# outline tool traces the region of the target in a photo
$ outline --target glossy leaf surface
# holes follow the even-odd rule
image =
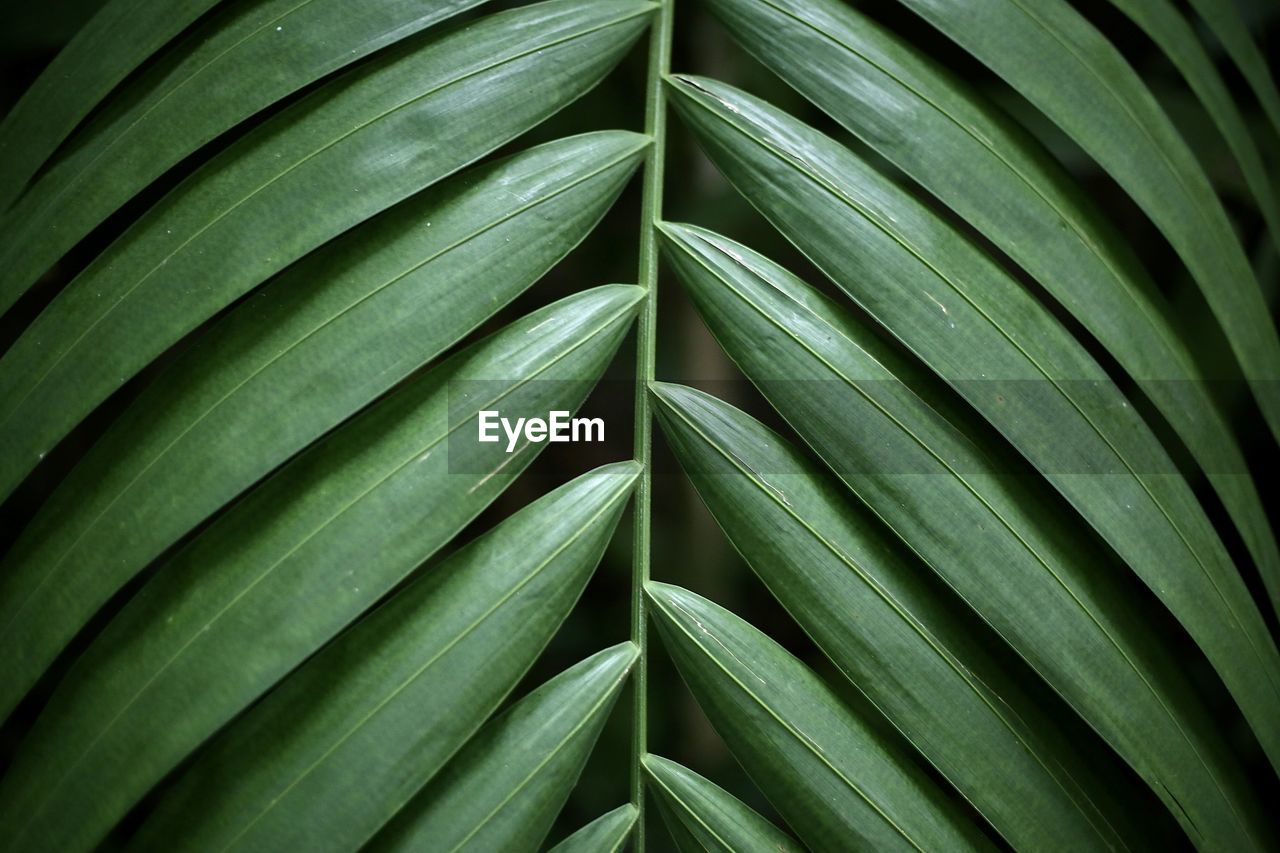
[[[685,589],[653,582],[647,585],[653,619],[666,647],[703,710],[743,767],[810,849],[834,849],[854,844],[879,850],[988,849],[989,845],[979,831],[905,755],[854,714],[815,674],[766,635],[727,611]]]
[[[424,574],[306,664],[215,741],[168,792],[137,840],[139,849],[354,849],[367,841],[428,782],[481,725],[537,657],[574,604],[605,549],[637,473],[634,465],[624,464],[597,470],[544,497]],[[581,689],[616,687],[635,654],[623,648],[595,662],[582,677],[565,679]],[[475,767],[474,747],[462,752],[460,767]]]
[[[584,6],[571,0],[553,0],[492,16],[461,31],[411,41],[321,89],[250,133],[165,197],[62,292],[0,360],[0,493],[7,493],[83,416],[164,350],[227,304],[321,243],[487,153],[583,94],[608,72],[644,29],[651,8],[638,0],[609,0]]]
[[[845,4],[831,0],[714,0],[712,7],[747,49],[849,130],[920,183],[1028,271],[1101,342],[1145,392],[1186,443],[1224,501],[1262,573],[1275,605],[1280,610],[1280,554],[1242,450],[1205,385],[1205,379],[1169,318],[1171,309],[1127,243],[1072,179],[1031,137],[979,94],[919,50]],[[1142,9],[1176,37],[1194,37],[1165,0],[1112,0],[1130,11]],[[1265,175],[1257,181],[1260,197],[1276,206]],[[1217,80],[1211,65],[1205,73]]]
[[[663,804],[663,814],[673,816],[702,849],[708,851],[778,853],[796,852],[801,849],[791,838],[738,799],[705,778],[670,760],[651,754],[642,759],[650,788]]]
[[[437,778],[402,809],[370,845],[370,850],[536,851],[572,789],[638,654],[638,648],[629,642],[602,651],[546,682],[480,731]]]
[[[1041,305],[955,229],[841,145],[760,100],[725,85],[700,78],[674,81],[675,103],[717,165],[752,203],[854,300],[982,414],[1060,492],[1174,614],[1201,647],[1237,701],[1274,765],[1280,765],[1280,724],[1273,711],[1280,699],[1280,654],[1228,553],[1195,497],[1163,447],[1099,365]]]
[[[72,149],[34,183],[25,198],[0,220],[6,238],[0,249],[0,311],[7,307],[35,280],[106,217],[178,162],[222,133],[289,94],[386,46],[483,1],[479,0],[447,0],[424,5],[413,0],[376,0],[355,5],[337,0],[270,0],[258,3],[235,2],[160,58],[159,62],[109,101],[104,113],[74,137]],[[151,19],[164,19],[167,15],[151,12]]]
[[[1163,233],[1191,273],[1227,337],[1274,436],[1280,437],[1280,343],[1249,262],[1209,181],[1191,151],[1134,70],[1100,32],[1064,0],[977,0],[900,0],[980,60],[1067,133],[1119,183]]]
[[[82,668],[62,709],[70,718],[31,759],[53,774],[95,743],[119,736],[135,750],[156,749],[155,767],[165,768],[183,754],[169,741],[148,742],[152,715],[164,706],[174,714],[219,671],[232,680],[245,674],[244,661],[264,656],[246,685],[188,713],[196,742],[370,605],[457,532],[504,489],[544,446],[524,441],[509,455],[504,445],[475,442],[477,411],[498,406],[528,415],[578,408],[608,363],[632,321],[641,293],[636,287],[616,285],[585,292],[537,311],[411,382],[295,460],[222,517],[161,571],[97,647],[105,663]],[[15,652],[4,662],[5,685],[30,684],[83,623],[129,577],[113,574],[107,564],[67,579],[35,580],[15,606],[6,643]],[[297,595],[306,580],[342,592],[337,600]],[[279,642],[262,647],[257,624],[286,627]],[[29,786],[11,814],[32,813],[25,799],[51,796],[54,792]],[[84,774],[82,796],[94,801],[94,774]],[[110,767],[113,751],[107,748],[100,758]],[[161,704],[150,709],[139,693]],[[54,759],[45,749],[55,749],[66,758]],[[141,769],[143,752],[133,760]]]
[[[531,284],[586,235],[612,203],[641,156],[645,138],[625,133],[598,133],[555,142],[456,177],[396,207],[301,261],[233,312],[172,365],[126,412],[53,496],[5,559],[0,579],[0,625],[14,618],[26,591],[40,585],[48,591],[87,575],[127,579],[206,517],[294,454],[448,347]],[[0,690],[6,712],[26,684],[15,677]]]
[[[924,582],[922,566],[887,541],[886,532],[871,514],[856,512],[845,492],[775,433],[729,405],[682,386],[658,385],[654,390],[663,431],[706,504],[731,541],[782,604],[850,680],[1016,849],[1032,849],[1057,842],[1079,849],[1114,850],[1126,846],[1109,816],[1090,799],[1090,791],[1103,790],[1102,780],[1075,759],[1061,731],[1025,695],[975,639],[962,604]]]
[[[841,308],[754,251],[705,230],[666,225],[673,262],[707,322],[728,353],[854,493],[1032,665],[1149,783],[1191,833],[1249,839],[1251,797],[1205,709],[1188,688],[1174,659],[1151,638],[1146,618],[1115,574],[1123,569],[1102,549],[1078,533],[1068,510],[1046,496],[1036,474],[1016,466],[947,399],[946,390],[889,350]],[[897,714],[946,713],[927,704],[939,675],[915,684],[897,684],[896,663],[881,662],[891,681],[883,685],[883,702],[904,704]],[[682,399],[724,431],[717,444],[729,449],[755,433],[738,434],[751,423],[714,400],[684,390]],[[988,688],[1011,703],[998,717],[1008,723],[1029,712],[1018,707],[1018,692],[987,672],[974,661],[979,700]],[[934,601],[929,625],[957,647],[951,653],[968,659],[963,629],[946,631],[947,609]],[[763,469],[766,477],[796,468],[774,439],[756,437],[757,455],[778,460]],[[827,513],[830,529],[840,531],[835,557],[857,555],[855,529]],[[910,729],[935,751],[948,732],[923,725]],[[844,665],[864,671],[880,653],[848,652]],[[945,764],[966,776],[984,767],[984,759],[957,759]],[[778,560],[761,557],[760,569],[779,574]],[[924,708],[913,708],[906,698],[919,689]],[[951,749],[963,749],[968,731],[961,729]],[[911,592],[902,580],[891,589]],[[1019,736],[1017,724],[1002,737]],[[838,628],[821,626],[828,638]]]
[[[632,804],[626,804],[603,815],[575,832],[551,848],[551,853],[615,853],[625,845],[635,823],[638,811]]]

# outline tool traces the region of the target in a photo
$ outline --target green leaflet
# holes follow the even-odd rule
[[[1266,222],[1271,238],[1280,245],[1280,204],[1260,152],[1225,82],[1187,20],[1169,0],[1110,0],[1113,4],[1143,29],[1160,47],[1182,74],[1217,126],[1238,164]]]
[[[17,826],[17,815],[41,827],[42,834],[114,819],[195,746],[384,594],[494,500],[543,446],[525,443],[510,455],[503,446],[475,442],[476,411],[490,406],[529,416],[555,409],[575,410],[601,374],[630,325],[643,291],[617,284],[576,295],[532,314],[421,376],[302,455],[249,495],[183,550],[116,618],[63,682],[7,779],[0,810],[6,826]],[[8,626],[3,684],[28,684],[105,599],[126,580],[104,567],[28,591],[28,603]],[[170,738],[154,738],[156,719],[176,720]],[[121,755],[128,756],[129,776],[118,776]],[[274,626],[279,635],[266,644],[263,633]],[[70,823],[64,817],[83,810],[84,816]]]
[[[1163,233],[1191,273],[1226,334],[1273,434],[1280,439],[1280,342],[1247,259],[1222,206],[1201,167],[1137,74],[1100,32],[1062,0],[900,0],[991,69],[1066,132],[1121,185]]]
[[[729,405],[684,387],[656,385],[657,414],[674,452],[725,533],[771,591],[835,664],[1015,849],[1043,849],[1059,844],[1075,849],[1113,850],[1128,847],[1112,824],[1118,822],[1090,800],[1090,793],[1106,789],[1101,779],[1076,761],[1062,734],[972,638],[972,628],[957,602],[925,584],[920,566],[887,544],[875,519],[854,512],[843,492],[776,434]],[[824,385],[796,377],[809,394],[822,393],[824,407],[843,408],[835,382]],[[735,347],[728,351],[742,362]]]
[[[69,577],[96,575],[117,580],[129,578],[216,509],[460,338],[532,283],[584,237],[610,205],[641,158],[645,137],[608,131],[550,143],[456,177],[401,204],[303,259],[248,300],[194,345],[141,396],[82,461],[33,520],[0,569],[0,626],[14,619],[26,591],[43,582],[49,596]],[[14,678],[0,686],[0,712],[7,713],[28,685],[28,678]]]
[[[0,271],[0,312],[7,308],[65,253],[116,209],[186,156],[235,125],[291,93],[379,49],[477,4],[484,0],[445,0],[424,4],[417,0],[374,0],[353,4],[339,0],[271,0],[235,4],[170,50],[138,80],[107,102],[105,113],[73,138],[74,149],[35,182],[22,201],[0,220]],[[70,77],[62,85],[68,89],[83,86],[84,80]],[[164,19],[168,11],[154,11],[149,16]]]
[[[1037,301],[957,231],[844,147],[756,98],[712,80],[673,80],[674,102],[712,158],[733,184],[852,298],[954,388],[1035,466],[1161,599],[1202,648],[1243,711],[1274,765],[1280,766],[1280,657],[1258,610],[1203,510],[1161,445],[1097,363]]]
[[[552,848],[550,853],[617,853],[625,844],[635,823],[638,813],[634,805],[626,804],[605,814],[573,833]]]
[[[1277,133],[1280,133],[1280,95],[1268,68],[1267,61],[1250,35],[1233,0],[1190,0],[1190,4],[1198,13],[1222,44],[1249,84]]]
[[[650,788],[662,806],[664,820],[669,815],[681,825],[672,831],[697,840],[695,850],[720,851],[727,853],[785,853],[801,849],[792,839],[756,812],[712,782],[673,761],[651,754],[643,757],[642,761]]]
[[[401,810],[369,846],[369,850],[536,851],[573,788],[639,652],[634,643],[626,642],[595,654],[542,685],[480,731],[437,777]]]
[[[668,803],[662,797],[650,797],[646,801],[654,807],[674,844],[674,849],[680,853],[705,853],[705,849],[699,839],[693,835]]]
[[[989,849],[989,843],[956,807],[911,761],[851,712],[819,678],[776,643],[738,617],[685,589],[651,582],[645,586],[652,606],[650,613],[681,674],[715,728],[740,763],[806,845],[812,849],[939,850]]]
[[[1250,846],[1252,797],[1204,709],[1115,576],[1115,560],[1080,534],[1068,510],[1044,493],[1034,473],[998,461],[1007,451],[992,445],[926,381],[840,308],[758,253],[702,229],[665,225],[669,256],[707,323],[728,353],[790,423],[859,497],[1020,654],[1143,776],[1193,837],[1228,846]],[[1006,703],[998,717],[1013,727],[1006,733],[969,715],[960,730],[947,732],[944,721],[955,711],[927,706],[931,691],[962,698],[965,685],[943,669],[918,682],[901,679],[906,641],[878,650],[888,633],[861,623],[873,615],[865,604],[855,610],[866,615],[841,631],[834,617],[800,619],[846,673],[867,673],[878,665],[887,681],[862,688],[979,808],[1030,808],[1029,793],[1007,804],[989,802],[975,779],[1015,764],[1014,756],[964,757],[965,738],[984,732],[1013,750],[1012,737],[1029,737],[1028,749],[1070,768],[1048,775],[1080,777],[1080,772],[1051,745],[1055,735],[1018,698],[1018,691],[973,655],[961,621],[950,631],[945,603],[924,599],[905,565],[896,578],[877,572],[877,587],[908,602],[945,649]],[[858,558],[857,530],[830,510],[831,494],[788,472],[805,469],[769,435],[723,404],[683,389],[680,409],[704,434],[773,484],[789,485],[774,515],[803,514],[808,529],[791,522],[793,536],[825,537],[820,549],[806,561],[778,554],[777,544],[751,541],[764,551],[751,562],[778,588],[790,581],[790,609],[827,607],[829,590],[807,577],[821,563]],[[717,502],[731,536],[759,538],[738,516],[746,499],[739,495]],[[836,652],[860,630],[876,648]],[[1024,785],[1039,777],[1028,767],[1002,784]],[[724,491],[729,484],[705,477],[699,489]],[[931,731],[928,714],[939,713],[944,728]],[[1011,713],[1036,734],[1024,734]],[[717,459],[695,443],[701,458]],[[735,448],[750,440],[754,451]]]
[[[3,212],[21,195],[29,180],[95,105],[144,60],[222,0],[111,0],[74,36],[23,95],[0,124],[0,208]],[[0,296],[0,313],[12,302]]]
[[[570,0],[553,0],[489,17],[460,31],[411,39],[282,112],[215,158],[153,208],[61,293],[0,361],[0,494],[5,494],[90,410],[166,348],[237,297],[330,238],[470,162],[543,119],[590,89],[618,60],[645,27],[651,6],[639,0],[605,0],[587,5]]]
[[[515,686],[571,610],[604,551],[638,472],[634,463],[622,463],[593,471],[544,497],[421,576],[311,660],[215,740],[167,792],[133,844],[139,849],[352,850],[366,842],[447,763]],[[620,680],[634,654],[628,649],[596,657],[593,676],[608,668],[601,656],[613,661],[611,680]],[[597,688],[597,677],[581,679]]]
[[[1132,251],[1069,176],[1030,136],[941,66],[849,6],[829,0],[712,0],[711,7],[748,50],[840,123],[927,188],[1029,272],[1098,339],[1140,385],[1185,442],[1223,499],[1263,575],[1275,609],[1280,610],[1280,553],[1243,454],[1223,414],[1203,386],[1204,377],[1167,317],[1169,307]],[[1175,38],[1195,38],[1166,0],[1112,0],[1131,10],[1146,9]],[[1276,205],[1264,171],[1255,185],[1265,209],[1275,211]],[[1242,165],[1261,160],[1241,124]],[[1210,64],[1205,89],[1222,84]],[[1221,111],[1240,120],[1228,98]]]

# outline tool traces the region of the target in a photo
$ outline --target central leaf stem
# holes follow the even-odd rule
[[[641,651],[633,673],[634,709],[631,763],[631,799],[637,810],[634,851],[641,853],[645,850],[645,810],[641,760],[647,751],[647,630],[644,586],[650,575],[652,470],[651,465],[652,424],[648,387],[655,379],[658,255],[656,223],[661,218],[665,152],[666,108],[663,79],[669,70],[672,34],[673,0],[661,0],[651,31],[646,88],[645,131],[653,141],[645,164],[641,218],[638,283],[648,291],[638,322],[635,401],[635,457],[643,466],[636,491],[631,599],[631,637]]]

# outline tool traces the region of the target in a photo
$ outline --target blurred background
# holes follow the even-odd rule
[[[1248,396],[1240,393],[1226,342],[1177,257],[1146,218],[1093,162],[992,74],[897,4],[879,1],[856,4],[980,88],[1043,141],[1126,235],[1177,310],[1178,318],[1236,425],[1274,523],[1277,491],[1275,449]],[[775,602],[725,539],[655,432],[653,577],[694,589],[756,624],[823,674],[833,670]],[[1105,0],[1074,0],[1075,5],[1108,35],[1148,83],[1208,172],[1250,253],[1274,313],[1280,266],[1230,151],[1179,75],[1153,44]],[[672,116],[667,154],[664,218],[706,226],[753,247],[830,293],[824,278],[727,185]],[[549,446],[532,468],[460,538],[464,542],[561,482],[600,464],[631,457],[634,349],[628,342],[585,410],[607,421],[605,444]],[[705,720],[652,635],[649,749],[694,768],[767,815],[775,817]],[[785,433],[786,428],[724,356],[675,282],[664,269],[659,288],[658,377],[704,388]],[[640,196],[637,178],[596,231],[545,278],[468,339],[487,334],[529,310],[588,286],[636,280]],[[712,76],[746,89],[862,151],[860,145],[737,47],[695,0],[677,0],[673,70]],[[514,697],[589,654],[628,637],[631,531],[626,519],[581,603]],[[7,109],[102,0],[47,0],[39,4],[0,2],[0,109]],[[646,47],[642,42],[607,80],[582,100],[493,155],[499,157],[535,143],[599,128],[642,129]],[[0,512],[0,549],[7,549],[37,507],[119,412],[197,333],[118,392],[56,450]],[[80,245],[0,323],[0,350],[6,349],[58,290],[164,192],[200,165],[225,137],[178,166]],[[550,842],[626,800],[632,697],[624,695]],[[1224,730],[1248,759],[1257,785],[1274,787],[1254,741],[1207,664],[1151,595],[1135,582],[1131,593],[1143,602],[1166,642],[1175,646]],[[1132,801],[1135,819],[1147,823],[1154,846],[1176,845],[1180,834],[1161,806],[1046,689],[1039,698],[1063,720],[1083,753],[1107,768],[1120,796]],[[1,767],[57,681],[86,641],[143,582],[145,575],[121,593],[67,653],[0,734]],[[1203,26],[1199,29],[1252,126],[1273,171],[1280,160],[1280,143],[1267,128],[1251,92]],[[1280,1],[1237,0],[1265,56],[1280,57]],[[1188,457],[1162,421],[1136,394],[1130,395],[1181,463]],[[1193,485],[1216,523],[1226,516],[1198,473],[1188,466]],[[1241,567],[1251,565],[1230,524],[1217,524]],[[651,845],[664,850],[667,834],[651,811]],[[1051,306],[1053,302],[993,248],[992,253]],[[1104,351],[1091,349],[1124,387],[1124,380]],[[467,19],[520,3],[489,2]],[[1086,343],[1089,337],[1056,306],[1056,314]],[[999,654],[999,647],[975,620],[974,629]],[[1022,663],[1005,653],[1008,668],[1020,671]],[[1280,791],[1270,791],[1263,801],[1280,802]],[[251,121],[226,136],[238,136],[254,125]],[[1261,584],[1252,575],[1247,580],[1256,594]],[[127,824],[115,840],[127,839]]]

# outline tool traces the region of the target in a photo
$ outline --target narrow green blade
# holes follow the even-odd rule
[[[664,434],[710,510],[731,541],[782,604],[848,678],[1016,849],[1038,849],[1058,843],[1077,849],[1109,850],[1126,847],[1109,816],[1089,797],[1105,787],[1077,761],[1061,732],[971,636],[972,627],[955,601],[924,582],[920,565],[889,545],[873,516],[855,512],[841,486],[833,483],[775,433],[729,405],[681,386],[657,385],[654,390]]]
[[[1222,44],[1249,84],[1276,132],[1280,134],[1280,96],[1270,72],[1267,61],[1251,36],[1233,0],[1189,0],[1191,5]]]
[[[1148,622],[1119,581],[1120,565],[1079,530],[1071,513],[1042,488],[1034,474],[1000,459],[1004,451],[946,403],[945,390],[927,382],[840,308],[776,265],[745,247],[701,229],[667,225],[669,256],[719,342],[776,408],[863,501],[1058,691],[1149,783],[1193,837],[1250,846],[1252,798],[1229,751],[1167,652],[1154,641]],[[856,620],[837,635],[841,621],[812,615],[805,623],[832,657],[861,631],[872,650],[850,647],[836,661],[848,673],[865,673],[879,665],[888,681],[862,688],[981,810],[1030,807],[1029,794],[992,804],[978,774],[1040,758],[1044,772],[1028,768],[1002,783],[1011,786],[1065,774],[1046,770],[1057,762],[1081,776],[1035,712],[1023,706],[1014,687],[970,651],[962,618],[915,592],[908,565],[891,578],[882,570],[873,579],[881,595],[891,595],[983,684],[1004,700],[991,710],[1012,728],[1002,733],[987,715],[985,732],[1016,752],[1011,736],[1028,738],[1026,757],[965,756],[969,733],[930,729],[929,714],[948,715],[916,691],[950,690],[972,707],[988,690],[966,698],[963,683],[944,679],[947,668],[904,684],[899,657],[885,658],[875,647],[876,631]],[[789,554],[752,561],[761,574],[788,580],[793,600],[812,585],[813,540],[828,530],[817,554],[836,566],[868,551],[848,522],[826,511],[826,524],[816,523],[824,491],[795,476],[791,505],[809,507],[807,560]],[[769,477],[803,468],[748,420],[722,404],[685,390],[682,410],[724,448],[752,441],[755,453],[733,450]],[[820,584],[789,609],[826,607],[828,591]],[[738,536],[760,536],[743,521],[737,521]],[[724,521],[741,510],[720,500]],[[710,478],[703,489],[726,488]],[[773,514],[790,515],[786,501]]]
[[[27,591],[41,584],[52,595],[69,576],[98,574],[119,581],[135,574],[198,523],[285,460],[447,348],[542,275],[596,225],[640,160],[645,137],[616,132],[590,134],[544,145],[455,178],[393,208],[294,265],[196,343],[144,393],[93,448],[30,523],[0,569],[0,626],[11,622]],[[11,679],[0,688],[0,711],[7,713],[28,685],[27,679]]]
[[[631,323],[643,291],[632,286],[611,286],[586,292],[537,311],[409,384],[292,462],[224,515],[166,566],[112,622],[64,681],[6,779],[0,809],[8,827],[23,821],[64,830],[104,812],[115,817],[205,738],[389,590],[497,497],[544,445],[524,442],[511,454],[502,445],[475,442],[477,412],[489,406],[527,417],[577,408],[602,373]],[[29,683],[124,580],[99,569],[31,591],[7,639],[4,682]],[[173,721],[167,738],[154,736],[158,719]],[[64,815],[84,810],[86,817],[68,825]],[[128,775],[118,764],[127,755]]]
[[[775,642],[733,614],[684,589],[651,582],[645,586],[653,608],[650,612],[677,667],[715,728],[740,763],[806,845],[813,849],[938,850],[988,849],[990,845],[959,808],[892,744],[852,713],[818,677]]]
[[[1138,383],[1190,449],[1229,510],[1263,576],[1274,606],[1280,611],[1280,553],[1243,454],[1223,414],[1204,387],[1204,377],[1167,316],[1170,310],[1132,250],[1065,172],[1035,141],[983,98],[920,51],[846,5],[828,0],[712,0],[711,7],[749,51],[858,137],[931,191],[1032,275],[1095,336]],[[1135,10],[1151,5],[1150,16],[1172,32],[1169,38],[1194,37],[1166,0],[1112,0]],[[1267,208],[1277,207],[1264,174],[1257,185]],[[1262,165],[1247,133],[1238,142]],[[1221,112],[1240,118],[1228,99]],[[1221,85],[1211,64],[1205,73]]]
[[[636,820],[638,813],[634,805],[626,804],[603,815],[570,835],[552,848],[550,853],[616,853],[626,844]]]
[[[1163,447],[1098,364],[1053,316],[996,264],[946,222],[841,145],[754,97],[712,80],[674,80],[674,102],[712,158],[738,189],[852,298],[950,385],[1002,433],[1102,536],[1187,629],[1229,688],[1275,767],[1280,764],[1280,656],[1256,606],[1207,516]]]
[[[134,843],[139,849],[188,850],[239,848],[277,850],[355,849],[366,842],[447,763],[520,680],[573,607],[609,541],[638,471],[633,464],[600,468],[547,495],[424,574],[307,663],[215,740],[167,792]],[[625,649],[614,656],[634,657]]]
[[[73,149],[40,177],[20,202],[0,220],[0,313],[8,307],[63,255],[115,210],[185,157],[240,122],[299,89],[379,49],[479,3],[484,0],[446,0],[425,5],[417,0],[370,0],[354,5],[343,0],[271,0],[254,4],[237,3],[194,32],[107,103],[105,111],[73,138]],[[68,77],[62,87],[84,88],[86,80]],[[153,15],[165,19],[168,10]]]
[[[222,0],[110,0],[96,13],[60,52],[25,93],[0,124],[0,211],[7,209],[20,195],[29,181],[65,139],[105,96],[135,68]]]
[[[654,797],[647,800],[657,811],[672,840],[675,849],[679,853],[705,853],[705,849],[699,839],[693,835],[665,799],[658,797]]]
[[[597,653],[542,685],[480,731],[432,782],[404,807],[371,843],[369,850],[536,851],[576,783],[639,651],[628,641]]]
[[[1230,343],[1274,436],[1280,436],[1280,341],[1245,253],[1220,202],[1197,160],[1137,74],[1106,38],[1064,0],[900,0],[981,61],[1055,123],[1116,180],[1163,233],[1194,278]]]
[[[585,6],[573,0],[553,0],[492,16],[461,31],[413,39],[320,90],[258,128],[179,186],[120,238],[63,292],[0,360],[0,494],[5,494],[88,412],[164,350],[236,298],[330,238],[470,162],[537,123],[590,89],[621,57],[646,26],[651,6],[640,0],[602,0]]]
[[[1249,129],[1226,83],[1215,67],[1212,59],[1181,12],[1168,0],[1110,0],[1113,4],[1137,24],[1162,50],[1183,76],[1207,111],[1231,150],[1262,213],[1273,241],[1280,245],[1280,200],[1268,174],[1266,165]]]
[[[643,757],[642,761],[650,788],[664,805],[663,815],[669,814],[679,821],[690,836],[696,839],[700,849],[707,851],[777,853],[785,853],[802,849],[791,838],[749,807],[715,784],[673,761],[651,754]]]

